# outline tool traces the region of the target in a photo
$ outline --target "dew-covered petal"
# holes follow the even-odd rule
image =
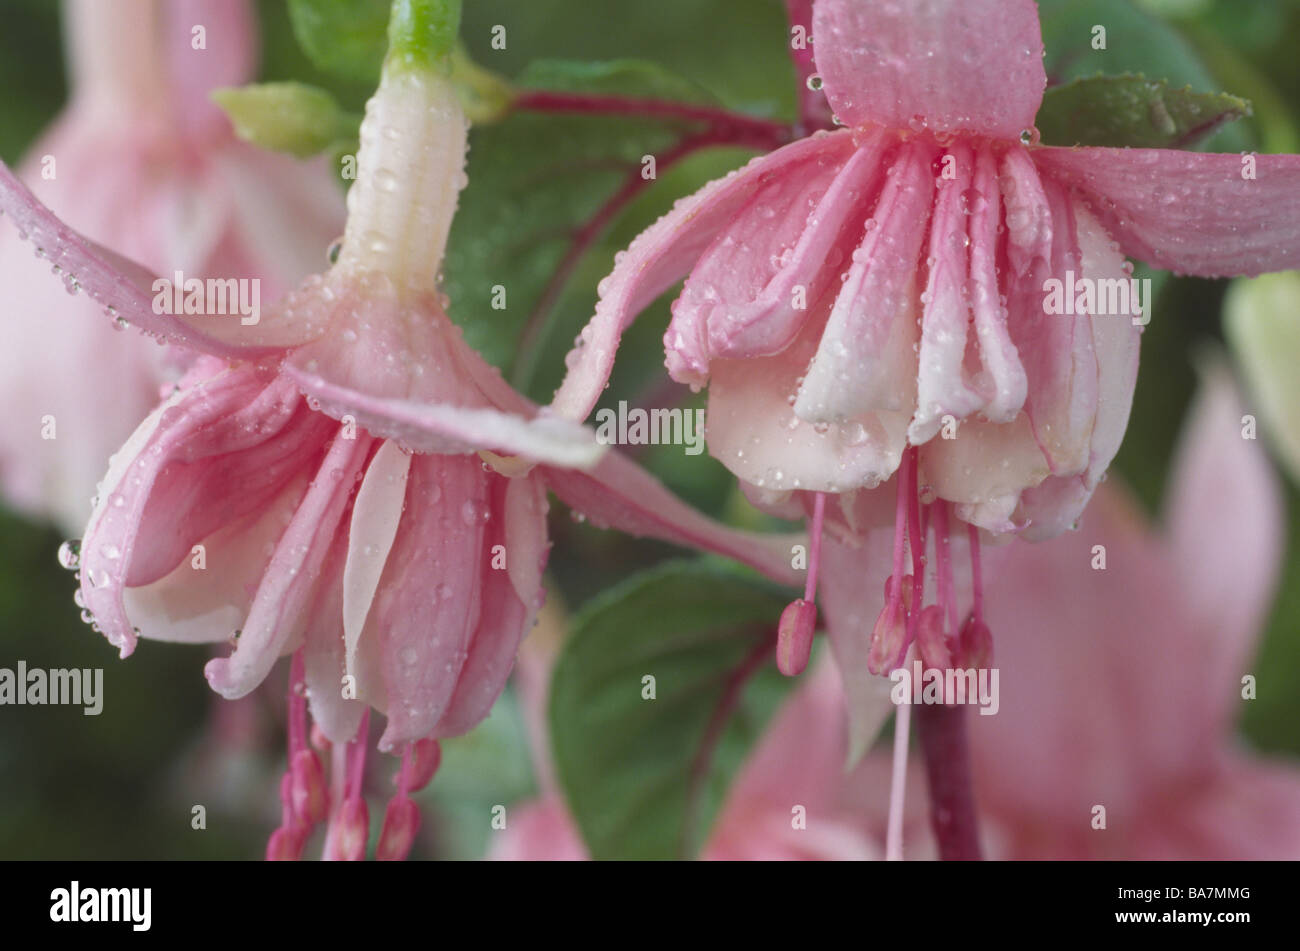
[[[1160,268],[1208,277],[1257,274],[1300,267],[1300,155],[1210,154],[1158,149],[1052,148],[1035,149],[1034,160],[1044,174],[1080,190],[1105,229],[1118,241],[1125,253]]]
[[[204,671],[211,687],[229,700],[244,696],[261,683],[279,656],[300,639],[318,579],[333,546],[338,544],[342,517],[374,442],[363,434],[349,440],[341,431],[334,439],[264,572],[242,633],[231,656],[210,661]]]
[[[493,506],[499,515],[488,529],[488,568],[485,573],[482,611],[461,676],[448,707],[432,732],[439,737],[454,736],[467,732],[485,718],[504,688],[523,637],[531,629],[541,602],[543,573],[549,548],[546,525],[547,503],[545,481],[535,476],[509,479],[492,477]],[[498,554],[505,559],[505,570],[496,566]]]
[[[936,435],[946,414],[959,421],[982,406],[984,402],[965,367],[969,324],[971,320],[967,283],[970,240],[967,227],[967,192],[973,180],[973,154],[968,146],[958,143],[945,153],[951,157],[952,178],[941,176],[931,224],[927,283],[922,298],[923,310],[917,381],[917,409],[907,432],[910,443],[921,445]]]
[[[786,350],[774,356],[747,360],[717,360],[714,365],[706,417],[708,447],[711,454],[743,482],[766,491],[786,492],[796,490],[840,492],[878,485],[897,469],[906,443],[907,412],[868,412],[845,422],[816,424],[798,417],[796,398],[804,369],[817,351],[823,318],[810,320],[796,340]]]
[[[825,155],[847,155],[853,148],[852,135],[847,131],[802,139],[750,162],[747,166],[711,183],[693,195],[679,201],[670,212],[636,238],[599,287],[600,299],[594,316],[582,332],[577,345],[565,360],[569,370],[551,405],[558,414],[581,421],[590,413],[609,379],[621,335],[637,314],[690,270],[703,252],[758,190],[779,179],[792,183],[799,169]]]
[[[934,186],[928,149],[918,146],[901,150],[892,167],[874,214],[833,306],[818,349],[799,392],[794,411],[802,419],[813,423],[850,421],[877,410],[913,413],[916,392],[919,291],[914,283],[921,246],[928,225]]]
[[[837,152],[824,153],[798,170],[763,186],[699,259],[673,307],[673,318],[665,335],[669,373],[680,382],[701,385],[706,381],[711,359],[749,357],[774,354],[788,344],[798,332],[810,307],[833,284],[857,241],[877,184],[884,174],[885,135],[874,132],[846,160]]]
[[[184,317],[155,312],[150,274],[138,265],[125,265],[122,260],[71,229],[33,196],[4,163],[0,161],[0,211],[7,215],[33,248],[39,248],[50,263],[59,265],[66,281],[73,281],[90,297],[136,328],[166,341],[220,357],[256,357],[274,351],[270,348],[244,346],[239,341],[238,319],[217,317]]]
[[[816,0],[813,23],[815,63],[836,116],[850,126],[872,123],[898,129],[924,126],[936,132],[964,132],[1012,140],[1032,126],[1046,85],[1042,41],[1036,5],[1032,0],[903,0],[899,2],[866,2],[862,0]]]
[[[428,736],[443,714],[457,686],[482,612],[490,608],[483,596],[491,551],[485,543],[491,522],[502,517],[491,505],[490,476],[475,457],[424,454],[412,460],[406,484],[406,504],[361,639],[378,652],[379,670],[387,700],[388,725],[382,741],[383,747]],[[370,701],[369,685],[358,677],[359,696]]]

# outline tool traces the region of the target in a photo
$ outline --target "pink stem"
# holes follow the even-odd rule
[[[955,630],[957,621],[955,614],[955,606],[952,595],[951,560],[947,502],[941,500],[935,505],[934,518],[936,554],[937,594],[940,604],[944,611],[945,622],[949,631]]]
[[[347,779],[348,787],[348,798],[360,798],[362,793],[367,748],[369,732],[369,708],[363,714],[356,736],[348,745],[348,775]]]
[[[940,858],[946,860],[980,860],[981,854],[963,707],[959,705],[922,705],[918,711],[918,731],[923,752],[930,794],[931,824],[939,846]]]
[[[821,492],[815,493],[813,518],[810,534],[809,563],[804,595],[804,600],[811,603],[815,598],[820,559],[825,503],[825,494]]]
[[[968,534],[972,575],[973,597],[973,616],[976,622],[982,621],[982,577],[980,553],[979,530],[975,525],[968,523]]]

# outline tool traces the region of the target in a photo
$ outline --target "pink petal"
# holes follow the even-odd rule
[[[456,736],[469,731],[486,717],[505,686],[523,637],[531,628],[542,598],[542,576],[549,548],[546,523],[547,501],[544,481],[533,477],[506,479],[492,477],[496,524],[489,527],[488,564],[500,548],[507,560],[506,571],[491,566],[485,574],[483,611],[461,677],[448,707],[433,732],[437,736]]]
[[[916,349],[918,292],[914,282],[921,245],[929,218],[934,189],[928,150],[919,146],[899,151],[874,213],[875,226],[868,229],[838,294],[817,351],[794,405],[797,416],[810,422],[843,422],[877,410],[913,412],[915,404],[917,365]]]
[[[196,138],[225,131],[229,127],[226,117],[208,96],[212,90],[220,87],[244,85],[253,78],[257,56],[256,29],[253,12],[247,0],[174,0],[165,10],[165,47],[175,119],[185,133]],[[204,49],[194,50],[194,27],[203,26]]]
[[[918,364],[917,409],[908,430],[908,441],[919,446],[937,434],[945,414],[961,420],[985,404],[965,367],[970,312],[967,287],[969,267],[966,196],[973,178],[973,156],[968,146],[958,143],[946,152],[952,159],[953,178],[941,178],[931,222],[927,286],[923,298],[923,316]]]
[[[987,393],[983,414],[991,421],[1001,423],[1010,421],[1018,414],[1025,401],[1028,387],[1025,370],[1009,331],[1007,310],[1000,300],[1001,285],[998,279],[998,261],[999,229],[1002,225],[1001,202],[995,160],[987,149],[977,150],[974,183],[966,204],[970,212],[970,292],[973,296],[972,309],[981,358],[987,381],[981,388]]]
[[[229,657],[210,660],[204,671],[211,687],[229,700],[246,695],[262,682],[279,656],[301,637],[317,582],[336,539],[344,511],[372,447],[372,440],[362,436],[350,440],[340,432],[328,450],[313,481],[278,544],[264,574],[236,647]]]
[[[1032,154],[1042,172],[1080,190],[1107,231],[1119,242],[1125,253],[1161,268],[1204,276],[1251,275],[1300,267],[1300,155],[1254,155],[1255,178],[1243,178],[1245,157],[1235,154],[1210,154],[1154,149],[1074,148],[1041,148]]]
[[[1215,780],[1198,786],[1190,802],[1173,817],[1162,809],[1152,817],[1152,825],[1172,818],[1173,831],[1180,833],[1172,844],[1176,852],[1164,851],[1140,856],[1144,858],[1292,861],[1300,854],[1300,769],[1294,761],[1267,762],[1240,755],[1230,756]]]
[[[1241,674],[1247,673],[1274,598],[1285,551],[1285,508],[1279,483],[1263,443],[1242,438],[1244,407],[1226,364],[1206,361],[1202,366],[1200,388],[1181,436],[1165,504],[1169,554],[1178,575],[1183,579],[1186,609],[1205,622],[1189,633],[1186,648],[1203,680],[1202,701],[1207,717],[1217,716],[1221,724],[1231,723],[1241,712]],[[1204,634],[1205,640],[1191,640],[1197,634]]]
[[[181,538],[185,533],[181,526],[157,540],[141,535],[140,528],[148,507],[154,483],[174,459],[188,452],[190,442],[202,447],[205,429],[246,408],[264,392],[266,378],[249,367],[218,374],[179,392],[148,416],[112,460],[83,540],[80,573],[84,601],[110,641],[128,655],[135,647],[135,634],[122,606],[122,592],[134,567],[137,544],[147,553],[152,566],[135,580],[138,585],[153,582],[170,571],[200,538]],[[160,544],[167,553],[163,558],[149,550]]]
[[[411,457],[392,442],[384,441],[366,469],[353,506],[349,527],[345,562],[342,571],[342,594],[341,613],[346,670],[359,679],[357,697],[363,697],[370,684],[360,682],[357,656],[358,646],[406,507],[406,494]]]
[[[470,453],[485,450],[563,466],[591,466],[605,451],[588,428],[545,412],[530,418],[484,406],[464,406],[419,403],[411,400],[375,397],[335,383],[289,364],[283,370],[309,398],[317,401],[321,411],[337,419],[352,415],[357,424],[374,435],[393,440],[412,451],[423,453]]]
[[[1038,484],[1050,474],[1048,464],[1034,437],[1027,418],[1022,414],[1012,422],[999,424],[973,417],[961,421],[954,439],[934,438],[920,449],[923,483],[931,486],[937,496],[952,502],[971,504],[989,503],[1008,495],[1014,501],[1024,489]]]
[[[594,316],[583,331],[578,346],[567,357],[568,372],[551,405],[558,414],[581,421],[590,413],[608,381],[621,335],[637,314],[690,270],[714,238],[763,186],[800,168],[824,154],[846,154],[852,143],[852,136],[847,132],[805,138],[751,161],[747,166],[707,185],[694,195],[679,201],[670,212],[636,238],[599,288],[601,297]]]
[[[772,357],[715,361],[708,394],[707,435],[709,453],[746,484],[772,492],[797,490],[841,492],[879,484],[896,470],[906,444],[907,412],[874,412],[843,423],[817,424],[799,418],[792,398],[799,391],[799,382],[817,348],[827,301],[823,302],[788,349]]]
[[[831,646],[843,686],[849,725],[848,766],[856,764],[869,749],[893,709],[889,694],[891,681],[871,673],[868,660],[870,636],[877,617],[884,605],[883,591],[886,579],[892,570],[893,524],[887,528],[869,529],[861,536],[860,545],[851,546],[831,538],[824,539],[820,587],[820,604],[824,613]],[[882,488],[870,492],[872,496],[894,495],[890,489]]]
[[[1046,85],[1042,42],[1036,6],[1031,0],[910,0],[894,3],[853,0],[817,0],[813,16],[814,56],[827,95],[837,116],[848,125],[876,124],[897,129],[926,126],[937,132],[961,131],[1012,140],[1031,127]]]
[[[590,857],[582,838],[562,798],[556,793],[544,798],[511,808],[507,828],[493,834],[486,858],[493,861],[587,861]]]
[[[456,689],[481,612],[492,607],[483,592],[490,554],[485,542],[491,521],[501,516],[490,504],[489,478],[478,459],[443,455],[425,455],[413,458],[406,484],[406,506],[361,638],[377,647],[387,703],[388,725],[380,744],[384,748],[430,735]]]
[[[1024,276],[1014,280],[1008,293],[1013,336],[1026,375],[1027,391],[1024,409],[1054,475],[1074,475],[1088,466],[1091,435],[1097,410],[1099,365],[1092,330],[1097,320],[1131,322],[1128,316],[1046,313],[1044,301],[1045,279],[1059,280],[1070,294],[1068,275],[1091,281],[1112,279],[1128,280],[1112,254],[1105,263],[1089,258],[1090,269],[1083,266],[1072,203],[1064,190],[1050,182],[1045,193],[1031,163],[1022,158],[1018,163],[1009,155],[1004,166],[1004,187],[1012,190],[1007,200],[1008,239],[1012,247],[1034,248],[1026,253]],[[1080,221],[1077,228],[1088,227],[1088,222]]]
[[[317,583],[317,593],[305,626],[303,649],[305,682],[313,720],[332,743],[345,744],[356,735],[366,703],[343,697],[344,677],[348,671],[345,642],[342,571],[347,554],[341,545],[332,547]]]
[[[124,588],[121,593],[126,616],[144,639],[191,643],[228,641],[234,631],[242,628],[252,606],[253,598],[277,543],[307,490],[308,476],[300,473],[274,499],[262,501],[260,508],[201,538],[202,561],[189,549],[165,576],[144,585]],[[229,487],[233,493],[240,489],[237,481]],[[148,536],[137,535],[147,543]]]
[[[544,466],[541,472],[549,488],[571,508],[586,515],[598,527],[615,529],[632,535],[654,537],[683,546],[725,555],[751,566],[771,578],[789,584],[803,584],[803,571],[791,568],[792,544],[800,543],[801,536],[781,536],[736,530],[719,524],[691,509],[649,474],[618,452],[612,450],[590,473]]]
[[[736,358],[775,354],[797,335],[809,309],[833,283],[858,238],[883,169],[884,136],[876,134],[845,159],[840,150],[826,151],[794,173],[787,173],[761,189],[701,257],[686,282],[681,296],[673,305],[673,319],[665,335],[670,374],[681,383],[704,384],[710,360],[716,357]],[[837,146],[845,141],[840,137],[833,140]]]
[[[122,317],[135,327],[162,340],[221,357],[250,357],[270,352],[265,348],[250,348],[233,342],[238,336],[238,329],[230,325],[231,319],[208,317],[206,326],[175,316],[153,313],[153,294],[132,281],[146,273],[137,266],[129,277],[105,252],[65,225],[32,195],[4,163],[0,161],[0,211],[8,214],[21,234],[52,263],[61,267],[66,279],[74,279],[81,289],[111,314]]]

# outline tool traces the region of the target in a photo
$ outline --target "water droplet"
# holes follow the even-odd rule
[[[74,570],[78,568],[80,559],[81,542],[78,538],[62,542],[58,550],[57,556],[59,564],[67,570]]]
[[[821,76],[817,74],[812,74],[807,79],[806,84],[808,89],[816,91],[822,89],[824,84]]]

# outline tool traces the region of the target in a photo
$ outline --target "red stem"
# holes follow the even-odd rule
[[[922,704],[914,711],[923,752],[929,790],[932,828],[939,846],[940,858],[944,860],[978,860],[982,858],[980,847],[963,707],[959,705],[934,705]]]
[[[792,129],[786,124],[778,121],[761,119],[720,108],[673,101],[609,95],[564,92],[544,90],[529,90],[521,93],[514,101],[514,108],[531,111],[602,115],[641,116],[703,123],[713,132],[721,134],[726,144],[759,148],[774,149],[793,140]]]

